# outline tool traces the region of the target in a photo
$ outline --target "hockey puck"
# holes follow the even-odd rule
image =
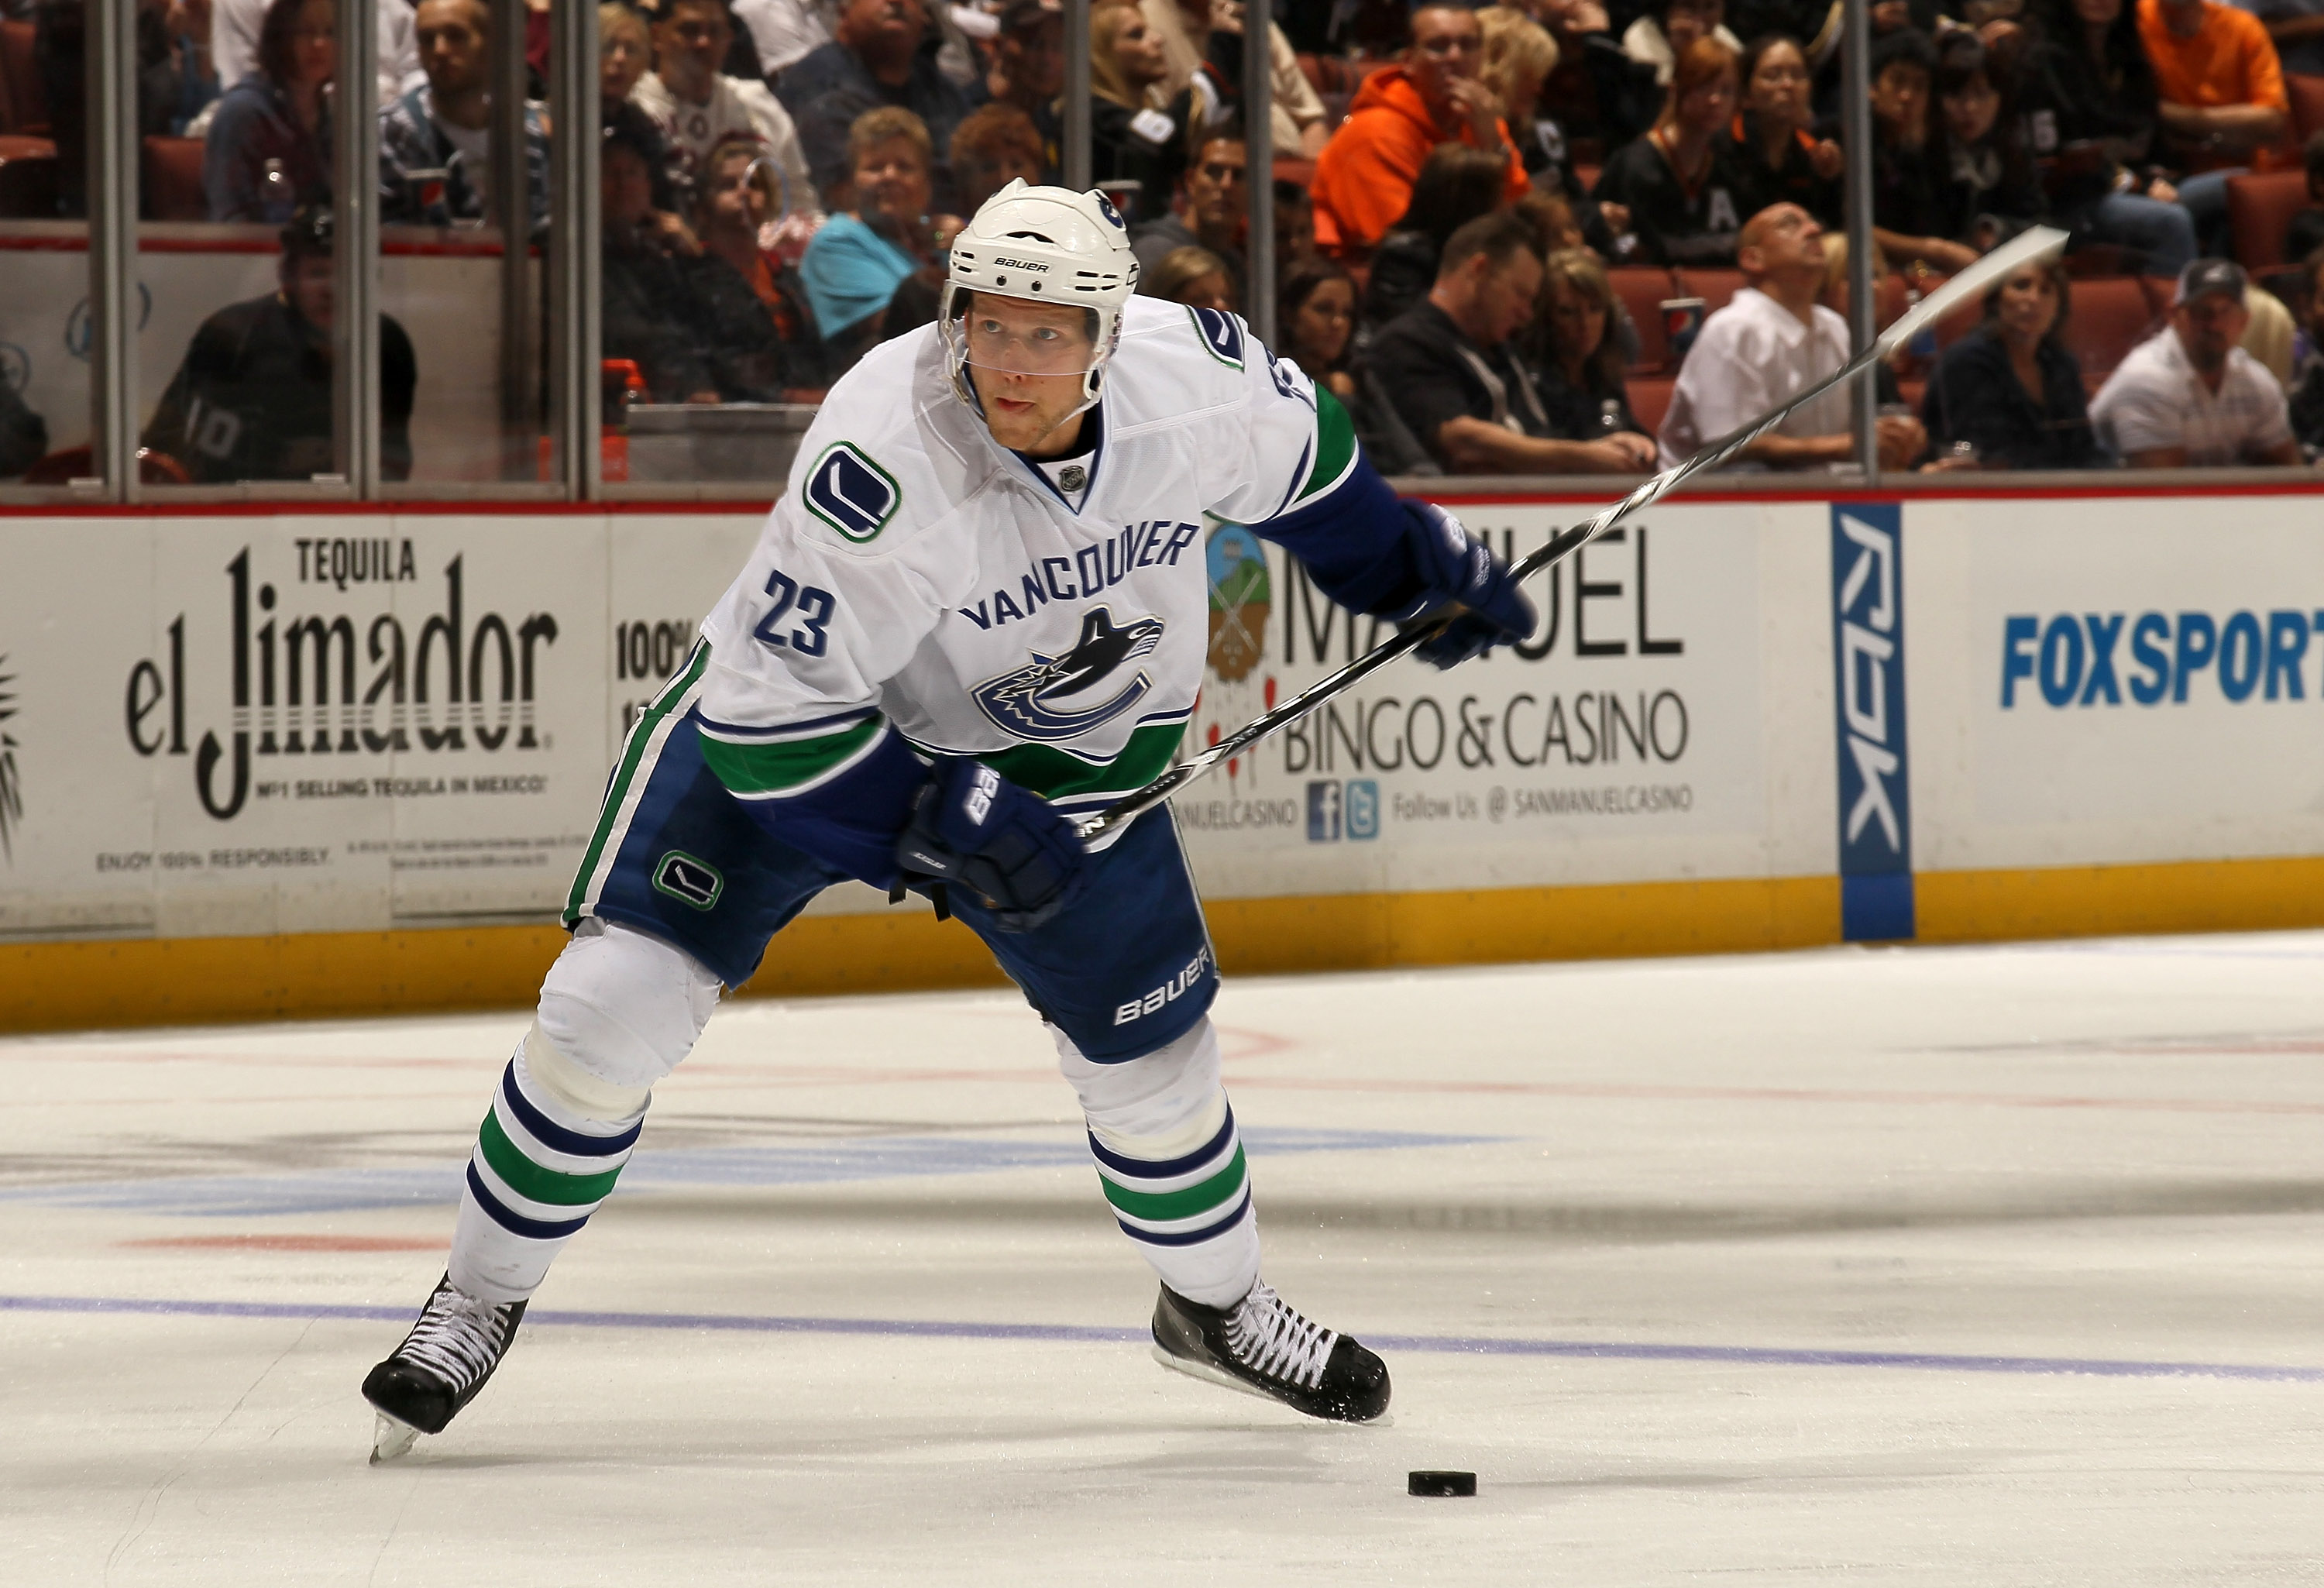
[[[1408,1494],[1418,1497],[1473,1497],[1477,1491],[1476,1474],[1470,1472],[1446,1471],[1413,1471],[1408,1473]]]

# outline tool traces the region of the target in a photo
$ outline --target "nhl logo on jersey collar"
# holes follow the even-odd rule
[[[1087,470],[1082,465],[1075,464],[1066,466],[1059,471],[1057,482],[1061,489],[1072,493],[1077,493],[1083,490],[1088,483]]]

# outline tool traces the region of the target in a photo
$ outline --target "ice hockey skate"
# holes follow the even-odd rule
[[[407,1454],[420,1434],[437,1435],[479,1393],[512,1344],[527,1305],[524,1301],[495,1306],[454,1288],[447,1274],[435,1289],[411,1331],[391,1355],[370,1371],[361,1391],[378,1414],[371,1461],[374,1464]]]
[[[1230,1387],[1279,1400],[1307,1415],[1330,1421],[1367,1422],[1382,1416],[1389,1402],[1391,1381],[1384,1362],[1356,1341],[1305,1319],[1262,1280],[1232,1309],[1204,1306],[1162,1287],[1152,1325],[1156,1359],[1165,1366]]]

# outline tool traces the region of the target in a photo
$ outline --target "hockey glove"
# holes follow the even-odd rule
[[[1407,516],[1406,549],[1424,589],[1401,616],[1409,622],[1454,602],[1464,608],[1443,632],[1416,648],[1416,655],[1442,669],[1480,655],[1495,645],[1523,641],[1531,634],[1538,618],[1532,605],[1517,587],[1507,566],[1449,512],[1431,503],[1408,499],[1401,503]]]
[[[936,762],[931,781],[922,789],[898,845],[897,859],[908,879],[931,879],[963,887],[982,897],[1000,930],[1020,933],[1042,926],[1076,900],[1086,883],[1087,855],[1073,826],[1038,796],[1011,783],[980,761],[951,758]]]

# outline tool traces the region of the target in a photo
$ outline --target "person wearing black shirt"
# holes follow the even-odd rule
[[[1874,238],[1894,265],[1907,269],[1915,259],[1946,273],[1964,269],[1978,257],[1976,250],[1950,237],[1951,213],[1938,142],[1930,135],[1931,91],[1935,65],[1933,45],[1919,30],[1905,28],[1879,38],[1869,51],[1873,122]]]
[[[1746,217],[1778,203],[1795,203],[1829,229],[1843,226],[1843,157],[1838,143],[1812,136],[1812,81],[1804,53],[1798,41],[1782,33],[1755,38],[1743,53],[1740,70],[1742,106],[1721,139],[1721,152],[1738,184],[1738,208]]]
[[[1716,38],[1696,40],[1678,59],[1664,115],[1645,135],[1613,152],[1592,194],[1599,203],[1627,206],[1632,230],[1614,247],[1617,263],[1714,266],[1733,264],[1744,211],[1738,203],[1736,177],[1719,147],[1734,115],[1738,89],[1735,54]]]
[[[1940,50],[1935,85],[1938,158],[1950,238],[1983,253],[2009,233],[2043,218],[2046,205],[2020,134],[2018,119],[2006,91],[2006,77],[1995,69],[1982,43],[1971,33],[1948,35]]]
[[[2041,24],[2018,69],[2018,97],[2032,153],[2042,164],[2052,215],[2081,241],[2089,239],[2126,247],[2143,254],[2144,273],[2173,279],[2198,251],[2193,218],[2176,200],[2176,189],[2147,162],[2153,153],[2160,116],[2157,82],[2138,35],[2134,7],[2124,0],[2050,0],[2037,18]]]
[[[302,208],[281,234],[281,289],[265,297],[227,306],[204,321],[141,437],[141,446],[177,458],[195,485],[253,480],[305,480],[335,468],[331,331],[335,301],[332,214],[327,207]],[[416,383],[416,360],[410,337],[395,319],[379,316],[382,474],[390,480],[408,479],[413,461],[409,429]]]
[[[1499,207],[1506,167],[1503,153],[1450,143],[1438,145],[1430,154],[1415,181],[1408,207],[1382,239],[1372,258],[1359,320],[1374,331],[1424,301],[1434,282],[1443,245],[1459,226]]]
[[[1521,353],[1533,373],[1554,436],[1574,440],[1601,439],[1620,431],[1651,439],[1628,403],[1625,378],[1628,361],[1618,333],[1621,311],[1601,262],[1589,250],[1575,248],[1553,252],[1545,262],[1544,289],[1535,322],[1520,338]]]
[[[1532,252],[1533,228],[1513,214],[1501,210],[1471,221],[1456,230],[1445,245],[1438,276],[1427,300],[1382,329],[1364,355],[1362,370],[1367,394],[1387,402],[1394,414],[1447,473],[1638,473],[1652,467],[1655,444],[1644,436],[1624,432],[1589,440],[1560,439],[1531,374],[1511,340],[1532,318],[1544,278],[1541,259]]]
[[[1922,416],[1934,455],[1942,460],[1959,442],[1969,444],[1978,467],[2005,469],[2072,469],[2099,466],[2106,461],[2090,423],[2079,365],[2059,337],[2070,304],[2069,285],[2061,264],[2026,265],[1986,295],[1983,324],[1946,350],[1928,384]]]

